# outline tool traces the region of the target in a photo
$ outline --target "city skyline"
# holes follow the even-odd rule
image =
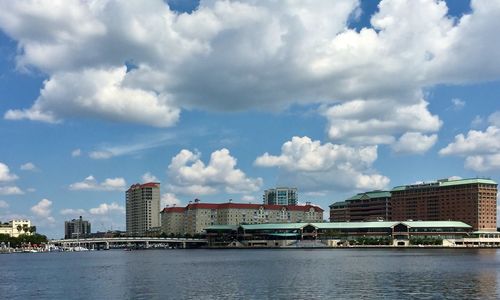
[[[496,1],[359,1],[272,3],[265,1],[226,2],[198,1],[103,2],[99,4],[75,1],[51,2],[0,1],[0,136],[4,142],[0,148],[0,221],[29,218],[40,233],[61,238],[64,221],[82,216],[91,222],[94,231],[125,230],[125,192],[133,183],[161,182],[162,209],[166,204],[181,206],[198,197],[203,202],[225,202],[262,203],[263,190],[280,186],[298,187],[299,203],[313,202],[327,211],[329,205],[361,192],[445,178],[488,177],[500,182],[500,41],[495,33],[500,21],[500,3]]]

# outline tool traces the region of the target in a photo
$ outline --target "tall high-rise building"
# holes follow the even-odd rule
[[[298,205],[298,195],[297,188],[278,187],[274,189],[269,189],[264,191],[263,200],[263,204],[278,205]]]
[[[135,236],[144,236],[149,229],[160,226],[160,183],[151,182],[149,183],[132,185],[126,192],[126,230],[128,235]]]
[[[85,220],[82,219],[82,215],[78,219],[74,219],[69,221],[65,221],[65,239],[82,238],[86,237],[87,236],[91,233],[91,224],[89,221]]]

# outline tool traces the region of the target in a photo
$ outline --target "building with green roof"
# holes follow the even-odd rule
[[[455,220],[464,222],[470,225],[476,230],[481,230],[485,231],[492,230],[496,231],[497,227],[497,183],[491,179],[483,178],[471,178],[467,179],[443,179],[432,182],[427,182],[394,187],[391,191],[391,200],[392,220],[406,220],[410,219],[417,220]]]
[[[341,202],[337,202],[330,205],[330,222],[345,222],[347,221],[354,222],[360,221],[391,220],[391,209],[390,205],[391,193],[388,191],[375,190],[369,192],[359,193]]]
[[[376,221],[372,222],[341,222],[319,223],[291,223],[269,224],[252,224],[229,227],[223,227],[219,225],[211,226],[205,229],[209,245],[216,246],[259,247],[284,247],[296,244],[299,241],[315,241],[316,245],[323,243],[323,246],[332,245],[331,241],[335,241],[335,245],[346,244],[356,244],[362,242],[378,243],[380,245],[407,245],[414,241],[424,242],[429,241],[441,241],[445,239],[458,239],[469,236],[473,230],[471,226],[459,221],[406,221],[402,222],[390,221]]]

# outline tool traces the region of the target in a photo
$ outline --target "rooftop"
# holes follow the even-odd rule
[[[366,192],[362,193],[359,193],[347,199],[346,201],[359,200],[363,198],[367,198],[371,199],[378,198],[384,198],[391,197],[391,193],[388,191],[375,190],[375,191]]]
[[[439,180],[432,182],[428,182],[416,184],[399,186],[394,187],[391,191],[400,191],[413,188],[434,187],[441,187],[452,186],[472,184],[483,184],[498,185],[494,180],[487,178],[470,178],[468,179],[463,179],[453,180],[445,179]]]

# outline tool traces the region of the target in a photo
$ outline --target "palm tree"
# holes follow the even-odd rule
[[[22,226],[21,225],[17,225],[17,229],[18,233],[22,231]]]
[[[27,224],[23,224],[22,230],[23,230],[25,234],[29,231],[29,228]]]
[[[29,232],[32,234],[36,232],[36,226],[30,226],[29,228]]]

